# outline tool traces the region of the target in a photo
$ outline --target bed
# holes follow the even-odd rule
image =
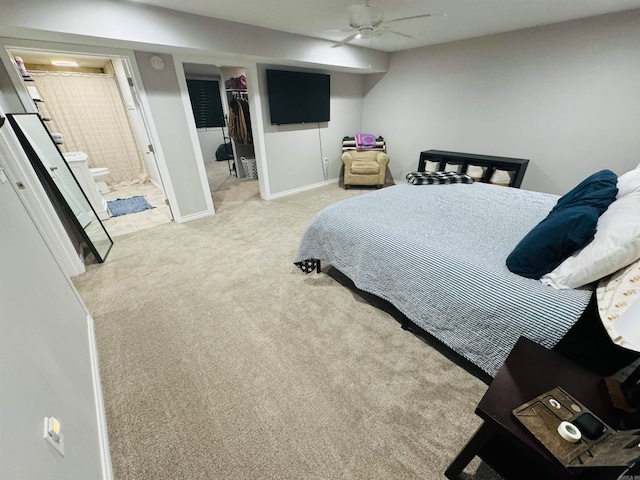
[[[468,184],[430,185],[401,184],[338,202],[318,213],[310,222],[300,242],[294,262],[308,274],[319,261],[327,262],[351,280],[357,288],[389,302],[418,327],[491,376],[495,375],[520,336],[524,336],[548,348],[558,349],[579,361],[596,359],[604,374],[609,374],[633,360],[635,356],[613,345],[599,322],[593,320],[597,313],[593,299],[593,288],[554,289],[536,280],[512,273],[505,264],[505,259],[523,237],[551,211],[559,197],[555,195],[503,187],[477,182]]]

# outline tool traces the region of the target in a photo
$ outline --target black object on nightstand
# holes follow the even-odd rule
[[[620,421],[620,412],[614,409],[602,377],[525,338],[521,337],[492,382],[474,412],[483,419],[483,424],[447,469],[444,475],[449,479],[455,479],[475,456],[479,457],[506,480],[575,479],[601,480],[618,479],[625,471],[627,467],[589,468],[575,474],[566,469],[512,414],[512,410],[559,385],[612,428],[618,428]]]

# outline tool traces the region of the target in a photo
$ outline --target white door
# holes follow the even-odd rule
[[[116,75],[123,97],[124,106],[130,120],[135,136],[144,159],[152,181],[160,186],[164,193],[166,199],[166,190],[160,174],[155,153],[143,107],[137,90],[134,84],[130,67],[126,59],[112,59],[112,63],[116,71]],[[172,212],[170,217],[173,218]]]

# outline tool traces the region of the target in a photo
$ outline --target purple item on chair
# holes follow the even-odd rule
[[[376,143],[376,139],[375,135],[358,133],[356,136],[356,140],[357,148],[371,148],[375,147]]]

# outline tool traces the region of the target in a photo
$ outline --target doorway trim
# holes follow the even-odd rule
[[[61,53],[78,54],[125,59],[132,74],[132,79],[140,100],[141,114],[146,124],[154,150],[159,173],[165,196],[169,201],[174,219],[178,222],[182,220],[174,190],[158,137],[146,94],[143,87],[140,73],[132,50],[127,50],[72,44],[64,44],[0,37],[0,57],[16,92],[26,112],[37,113],[37,109],[10,54],[10,49],[34,50]],[[22,176],[21,180],[32,187],[26,195],[31,199],[26,204],[30,214],[50,244],[51,249],[58,262],[70,277],[85,272],[84,262],[75,251],[59,218],[51,213],[53,209],[44,190],[25,156],[14,153],[6,160],[10,163],[16,163],[9,168]]]
[[[182,103],[185,110],[185,115],[189,132],[190,139],[197,162],[197,168],[200,178],[201,186],[204,192],[210,192],[204,160],[197,133],[197,129],[193,115],[184,69],[183,62],[174,56],[173,61],[176,73]],[[215,214],[215,208],[212,197],[210,194],[205,196],[205,203],[208,214]]]
[[[63,271],[71,277],[85,272],[85,265],[80,255],[75,249],[71,241],[36,174],[11,127],[6,123],[0,130],[0,166],[8,176],[10,181],[22,184],[19,188],[20,198],[50,249],[56,261]],[[3,105],[0,105],[0,116],[4,117]]]
[[[191,136],[194,151],[198,153],[201,160],[199,168],[203,183],[208,188],[206,172],[192,112],[183,64],[190,63],[216,66],[221,68],[228,67],[244,68],[247,79],[254,151],[258,172],[258,179],[261,199],[267,200],[271,198],[268,167],[266,160],[266,151],[264,135],[263,115],[258,74],[257,63],[246,60],[239,56],[227,57],[183,54],[175,54],[173,58],[185,110],[190,120],[188,124]]]

